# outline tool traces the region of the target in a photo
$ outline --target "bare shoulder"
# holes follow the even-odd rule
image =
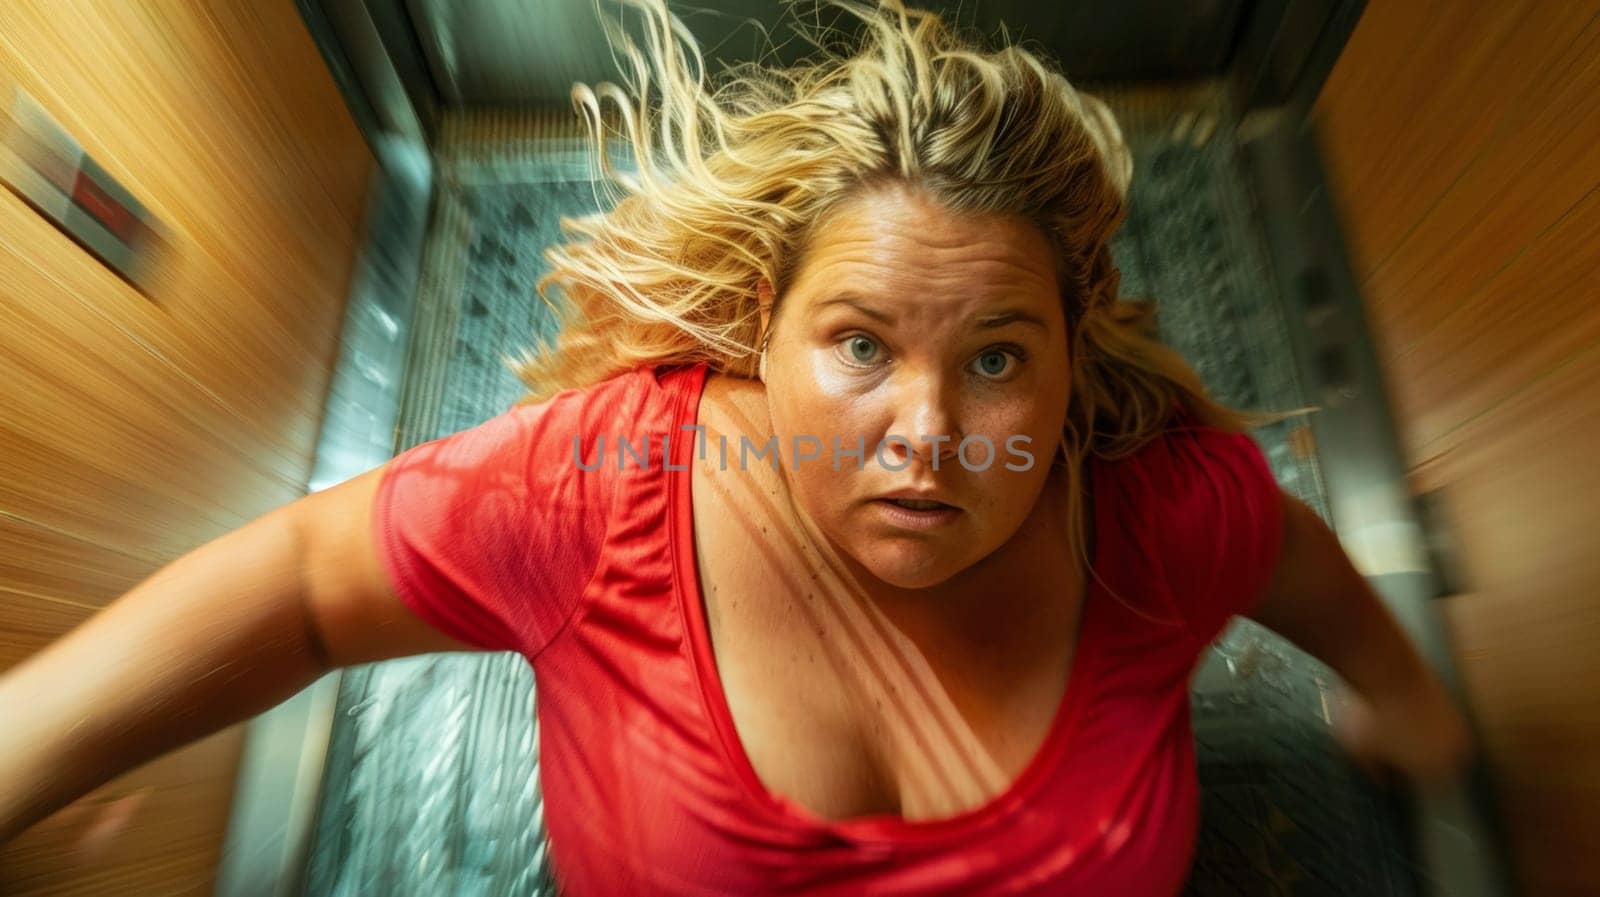
[[[708,373],[696,422],[703,427],[703,448],[693,464],[695,523],[701,541],[716,543],[726,536],[736,520],[733,536],[748,543],[751,521],[772,533],[776,526],[788,531],[793,525],[788,503],[782,499],[786,486],[781,473],[773,465],[776,455],[744,454],[743,446],[764,446],[773,433],[764,385],[755,379]],[[731,551],[734,547],[721,545],[718,550]]]
[[[704,427],[705,450],[700,459],[700,467],[722,474],[719,479],[732,481],[723,484],[724,491],[740,493],[753,489],[771,494],[781,486],[781,476],[768,465],[778,457],[770,452],[764,461],[759,453],[746,463],[741,448],[747,446],[753,451],[767,444],[774,436],[765,387],[759,380],[720,374],[708,374],[699,409],[697,423]],[[730,477],[725,475],[736,470],[743,476]]]
[[[713,372],[708,374],[701,400],[698,423],[707,426],[707,439],[714,439],[719,431],[735,441],[740,435],[763,441],[771,435],[771,426],[764,383],[757,380]]]

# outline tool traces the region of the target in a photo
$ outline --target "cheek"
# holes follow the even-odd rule
[[[773,428],[786,461],[793,458],[797,445],[809,458],[787,472],[793,499],[822,526],[833,531],[844,522],[857,483],[853,478],[861,475],[852,456],[840,455],[839,470],[833,470],[833,447],[836,440],[846,450],[855,448],[858,438],[871,432],[871,409],[803,352],[791,352],[783,360],[783,374],[770,379],[767,393]],[[872,446],[868,437],[864,454],[866,465],[872,464]]]
[[[985,531],[1000,539],[1009,538],[1031,513],[1049,471],[1049,458],[1030,447],[1025,450],[1034,457],[1031,467],[1026,471],[1011,470],[1004,467],[1007,462],[1020,465],[1025,462],[1013,454],[1002,453],[993,466],[981,475],[983,479],[980,486],[985,501],[983,519]]]
[[[775,426],[787,444],[792,437],[801,434],[815,437],[822,442],[824,453],[831,448],[833,435],[840,435],[844,445],[854,445],[853,434],[868,433],[872,422],[873,406],[861,396],[858,381],[831,364],[826,351],[791,348],[781,354],[782,372],[769,383],[767,392]]]
[[[817,459],[804,462],[792,476],[796,499],[814,519],[829,529],[834,529],[843,524],[851,504],[852,486],[851,477],[856,475],[853,459],[841,459],[840,470],[833,471],[828,445],[824,445]]]
[[[983,434],[994,444],[998,463],[1011,459],[1016,463],[1024,463],[1007,449],[1007,440],[1017,437],[1027,437],[1017,441],[1016,451],[1047,459],[1056,448],[1065,424],[1067,397],[1063,390],[1060,394],[1019,396],[1012,400],[992,404],[983,411],[972,416],[966,432]],[[982,446],[974,446],[972,450],[976,457],[982,457]]]
[[[1065,419],[1065,392],[1058,396],[1024,399],[1012,406],[995,408],[972,432],[983,433],[993,444],[993,457],[986,469],[969,473],[976,492],[982,501],[987,523],[1003,528],[1019,522],[1029,513],[1048,475],[1058,450]],[[981,465],[988,452],[984,445],[973,444],[966,456],[975,465]],[[1026,470],[1009,470],[1007,464],[1018,466],[1028,465]],[[1009,448],[1006,440],[1019,436],[1028,438],[1015,440]]]

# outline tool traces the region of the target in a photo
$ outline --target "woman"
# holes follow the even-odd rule
[[[625,188],[611,211],[574,222],[540,289],[565,323],[558,344],[520,364],[535,393],[506,413],[271,514],[179,560],[0,683],[0,708],[23,724],[0,736],[0,838],[124,767],[278,702],[325,669],[430,650],[518,650],[535,668],[546,814],[557,877],[572,894],[1173,894],[1183,886],[1193,848],[1198,804],[1187,683],[1201,653],[1234,614],[1249,614],[1329,662],[1357,692],[1338,730],[1352,750],[1427,782],[1449,777],[1463,762],[1468,737],[1458,712],[1315,515],[1278,489],[1241,416],[1214,403],[1182,360],[1153,340],[1144,308],[1121,301],[1107,242],[1122,216],[1131,165],[1113,117],[1025,49],[977,50],[924,11],[846,6],[869,27],[861,47],[792,69],[743,68],[708,90],[689,36],[659,5],[641,0],[649,42],[640,50],[619,29],[635,92],[604,88],[620,120],[583,87],[576,94],[600,145],[612,122],[633,142],[639,170],[609,173]]]

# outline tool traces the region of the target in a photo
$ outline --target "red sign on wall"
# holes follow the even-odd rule
[[[148,281],[159,240],[159,228],[150,213],[98,163],[26,93],[17,90],[8,116],[0,122],[0,181],[123,278],[149,294]]]

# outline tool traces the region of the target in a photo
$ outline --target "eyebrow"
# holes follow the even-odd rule
[[[1046,323],[1037,315],[1021,309],[1008,309],[1000,312],[983,315],[973,319],[976,326],[982,329],[997,329],[1013,323],[1024,323],[1048,330]],[[859,297],[851,293],[842,293],[817,304],[818,308],[838,304],[848,305],[866,316],[889,325],[894,325],[894,316],[882,310],[872,307]]]
[[[1020,309],[1014,309],[980,317],[975,321],[980,328],[991,329],[1002,327],[1015,322],[1031,324],[1042,329],[1048,330],[1047,326],[1041,318],[1034,314]]]
[[[819,308],[839,304],[848,305],[866,316],[890,325],[894,324],[894,316],[888,313],[870,306],[854,294],[842,293],[817,304]]]

